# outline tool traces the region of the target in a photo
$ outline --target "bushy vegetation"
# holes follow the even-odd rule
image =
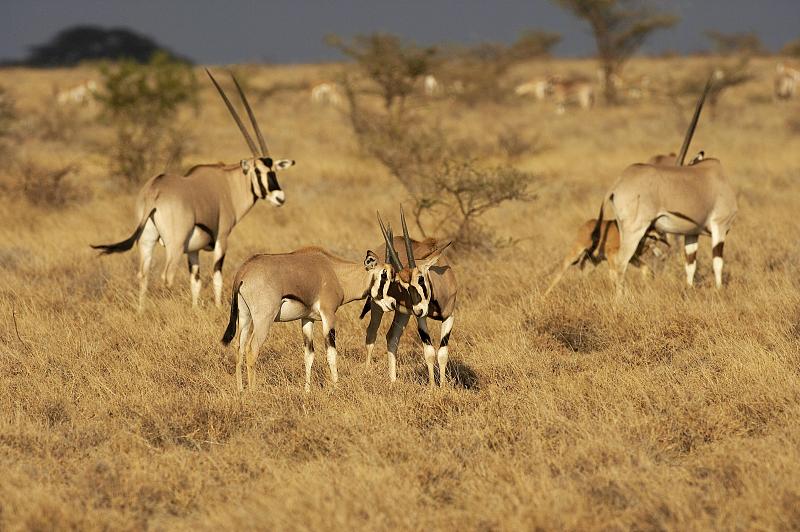
[[[175,61],[165,54],[158,53],[145,65],[130,60],[104,65],[101,69],[101,90],[97,97],[102,107],[101,119],[115,128],[115,142],[108,154],[111,172],[133,185],[149,177],[156,172],[180,167],[190,139],[189,131],[179,119],[180,111],[197,104],[197,81],[191,68],[184,63]]]

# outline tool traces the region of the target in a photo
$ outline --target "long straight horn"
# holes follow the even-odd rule
[[[259,157],[259,155],[256,146],[237,113],[235,109],[218,83],[208,69],[205,69],[212,82],[218,91],[229,111],[244,137],[254,157]]]
[[[247,112],[256,135],[263,156],[268,156],[269,152],[265,141],[262,134],[250,105],[238,81],[232,73],[231,76],[237,89],[241,99]]]
[[[380,227],[386,243],[387,254],[392,265],[397,272],[403,269],[402,265],[395,251],[391,240],[383,223],[379,213],[377,213],[377,217],[380,225]]]
[[[390,223],[387,228],[388,239],[393,242],[393,233],[392,228]],[[386,246],[386,251],[385,262],[389,262],[390,260],[390,255],[389,246]]]
[[[713,73],[709,78],[702,94],[697,103],[693,117],[688,129],[682,146],[676,161],[678,166],[683,166],[685,159],[687,153],[703,106],[707,95],[709,93],[713,80]]]
[[[410,268],[416,268],[416,263],[413,254],[412,244],[410,239],[402,205],[401,206],[401,221],[407,256],[408,264]]]

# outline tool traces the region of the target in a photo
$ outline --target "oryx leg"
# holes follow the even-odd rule
[[[192,306],[197,308],[199,296],[201,289],[201,285],[199,259],[199,251],[194,251],[187,253],[188,261],[188,266],[190,278],[190,286],[192,298]]]
[[[452,315],[444,320],[441,327],[441,336],[439,348],[437,354],[437,358],[439,370],[439,387],[443,386],[446,381],[446,368],[448,361],[449,354],[448,349],[449,338],[454,322],[454,316]]]
[[[723,251],[726,234],[718,225],[711,225],[712,249],[712,262],[715,279],[715,285],[717,289],[722,287],[723,255]]]
[[[213,281],[214,299],[216,307],[220,308],[222,304],[223,279],[222,272],[227,247],[226,242],[223,238],[219,238],[215,243],[213,254]]]
[[[139,278],[139,304],[138,309],[140,313],[143,309],[148,286],[149,274],[152,262],[152,254],[159,237],[158,231],[152,220],[148,219],[138,241],[140,260],[138,276]]]
[[[179,262],[184,252],[183,243],[171,241],[172,242],[166,243],[166,260],[164,270],[162,276],[165,284],[169,289],[172,285],[178,268]]]
[[[620,237],[620,246],[614,261],[613,267],[609,258],[609,264],[614,273],[616,284],[617,295],[621,295],[625,273],[639,246],[641,240],[646,233],[650,225],[650,221],[633,221],[635,223],[623,224],[619,221]]]
[[[252,337],[249,347],[246,352],[247,360],[248,387],[251,391],[255,386],[255,365],[260,349],[267,337],[270,329],[280,308],[280,299],[275,303],[262,308],[253,307],[250,310],[252,314],[253,330]]]
[[[372,355],[383,314],[383,310],[377,305],[373,303],[370,308],[370,321],[367,328],[366,335],[366,365],[370,365],[372,361]]]
[[[389,374],[390,382],[395,382],[397,377],[396,374],[396,354],[402,334],[410,318],[410,315],[395,311],[393,320],[386,337],[387,341],[387,351]]]
[[[304,388],[306,392],[310,392],[310,387],[311,373],[315,355],[313,341],[313,321],[305,318],[301,320],[301,325],[304,338],[304,353],[305,375],[305,383]]]
[[[697,266],[696,261],[698,246],[698,235],[684,235],[684,255],[685,261],[686,281],[689,286],[693,286],[693,282]]]
[[[428,370],[429,382],[429,386],[433,387],[435,384],[434,369],[434,365],[436,357],[436,352],[431,340],[427,325],[427,321],[425,317],[417,318],[418,328],[418,333],[423,344],[424,356]]]
[[[332,381],[334,385],[338,382],[337,357],[336,342],[335,319],[335,311],[331,310],[327,311],[320,310],[320,315],[322,320],[323,330],[326,346],[326,354]]]
[[[246,354],[251,346],[252,334],[253,330],[251,313],[247,305],[241,296],[237,295],[238,299],[238,323],[240,328],[239,337],[239,346],[236,367],[236,375],[237,391],[243,392],[242,365]]]

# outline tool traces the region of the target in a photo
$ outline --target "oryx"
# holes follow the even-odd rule
[[[514,90],[515,95],[522,97],[532,95],[536,100],[541,101],[545,99],[551,90],[550,81],[549,79],[540,79],[536,80],[530,81],[517,85]]]
[[[313,334],[313,321],[321,321],[327,350],[327,359],[333,384],[338,381],[335,321],[335,313],[339,307],[349,302],[369,297],[378,307],[388,311],[396,304],[392,297],[387,295],[393,271],[391,267],[380,260],[374,252],[368,251],[363,263],[347,261],[317,247],[310,247],[283,254],[263,254],[252,256],[239,268],[234,279],[229,322],[222,339],[223,345],[229,345],[236,334],[237,321],[240,329],[236,376],[238,390],[243,391],[242,374],[243,358],[247,358],[248,387],[253,388],[255,379],[254,366],[260,348],[266,339],[272,323],[300,320],[304,338],[305,370],[305,390],[310,391],[311,370],[314,359]]]
[[[776,99],[781,100],[785,100],[793,98],[797,90],[797,86],[800,81],[800,72],[796,69],[787,66],[780,62],[776,68],[776,74],[774,84],[774,94]]]
[[[330,105],[336,107],[341,106],[344,100],[343,91],[341,87],[336,82],[322,82],[311,87],[311,100],[313,104]]]
[[[396,382],[396,354],[401,336],[412,314],[416,317],[419,335],[423,344],[424,356],[428,370],[429,386],[435,386],[434,361],[438,362],[440,378],[439,385],[443,386],[449,353],[448,346],[450,335],[454,322],[454,314],[458,289],[455,275],[442,253],[450,244],[439,245],[435,239],[427,239],[421,242],[410,240],[404,214],[401,208],[401,218],[403,237],[393,237],[378,216],[385,243],[377,250],[386,252],[386,262],[390,263],[393,273],[386,299],[378,305],[374,299],[366,302],[361,318],[370,310],[370,320],[366,334],[366,364],[370,364],[379,326],[384,312],[388,311],[385,302],[390,295],[394,306],[394,317],[386,336],[387,344],[389,377],[391,382]],[[442,322],[438,350],[434,349],[427,325],[427,317]],[[403,246],[402,255],[398,254],[396,245]],[[408,265],[403,267],[402,261]]]
[[[620,241],[617,221],[613,219],[607,219],[602,223],[600,240],[596,247],[592,247],[593,240],[592,236],[597,220],[593,218],[584,222],[578,230],[569,251],[562,262],[561,268],[556,274],[544,294],[546,296],[551,292],[571,266],[578,266],[582,272],[588,262],[595,266],[605,261],[609,262],[609,273],[614,277],[618,264],[618,259]],[[671,246],[666,234],[652,227],[640,242],[633,256],[630,260],[630,264],[640,269],[644,278],[651,274],[648,264],[643,260],[651,255],[657,258],[663,256],[663,252],[657,245],[662,244],[668,248]],[[675,166],[677,159],[677,154],[673,153],[655,155],[648,160],[648,164]],[[688,165],[693,165],[703,160],[706,155],[701,150],[691,161]]]
[[[564,79],[556,76],[550,79],[549,85],[549,89],[552,93],[557,106],[557,114],[563,114],[566,110],[567,103],[576,102],[583,109],[588,109],[594,106],[595,100],[595,91],[594,86],[590,81],[575,79]]]
[[[128,251],[138,240],[140,257],[139,278],[139,311],[143,309],[153,249],[158,241],[166,248],[166,263],[162,276],[167,286],[171,286],[181,257],[187,253],[193,306],[197,305],[201,284],[199,273],[199,250],[213,251],[214,265],[213,283],[216,306],[221,306],[222,286],[222,272],[229,236],[233,228],[260,199],[267,199],[275,206],[283,205],[285,196],[279,185],[276,172],[294,165],[294,160],[276,160],[271,157],[252,110],[236,78],[232,77],[243,104],[248,114],[260,146],[259,150],[224,92],[210,72],[206,70],[250,148],[252,158],[242,159],[239,164],[226,165],[221,163],[194,166],[186,175],[161,174],[150,179],[139,192],[136,207],[138,225],[129,239],[117,243],[91,246],[105,254]]]
[[[690,166],[682,166],[704,102],[712,83],[710,78],[697,104],[675,166],[652,164],[635,164],[626,168],[604,198],[592,237],[591,255],[600,243],[605,203],[609,203],[615,214],[620,234],[620,247],[617,267],[614,271],[619,294],[625,271],[642,238],[653,228],[666,233],[684,235],[687,283],[692,286],[696,265],[697,240],[700,234],[710,234],[712,240],[713,268],[717,288],[722,286],[723,249],[726,236],[732,225],[738,210],[735,192],[727,180],[719,160],[707,157]]]

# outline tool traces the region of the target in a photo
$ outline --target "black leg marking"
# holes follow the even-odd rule
[[[449,341],[450,334],[449,332],[444,336],[443,336],[440,342],[440,347],[445,347],[448,345]]]
[[[685,259],[686,263],[689,264],[693,264],[695,261],[697,252],[693,252],[691,253],[687,253]]]
[[[718,258],[716,257],[722,258],[723,254],[724,242],[720,242],[712,248],[712,255],[714,258]]]
[[[213,268],[215,272],[220,272],[222,271],[225,258],[225,254],[216,261]]]
[[[336,334],[335,329],[331,328],[328,334],[328,345],[331,347],[335,348],[336,346]]]
[[[429,333],[422,329],[423,328],[418,328],[418,332],[422,342],[426,345],[432,345],[431,339]]]
[[[363,319],[366,315],[366,314],[370,312],[371,308],[372,301],[371,296],[367,296],[364,307],[363,308],[360,315],[359,319]]]

